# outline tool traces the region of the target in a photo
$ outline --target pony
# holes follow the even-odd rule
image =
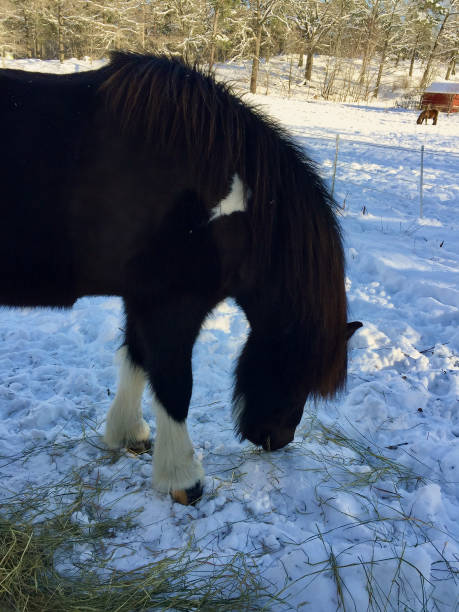
[[[421,124],[425,121],[426,126],[428,118],[433,120],[433,125],[437,124],[438,115],[439,113],[438,109],[428,107],[428,108],[423,110],[418,117],[416,122],[417,124]]]
[[[153,454],[153,486],[182,503],[194,503],[203,494],[204,470],[193,450],[186,423],[192,388],[192,348],[205,318],[220,301],[232,296],[244,311],[251,328],[236,367],[233,406],[236,435],[272,452],[291,442],[308,398],[331,397],[344,387],[347,371],[347,341],[362,323],[347,322],[343,246],[334,204],[312,162],[279,124],[243,102],[228,86],[174,58],[116,52],[101,69],[81,73],[58,75],[8,70],[0,70],[2,137],[1,158],[0,303],[8,307],[70,307],[80,297],[90,295],[118,295],[124,301],[125,323],[118,388],[106,419],[104,442],[110,448],[148,449],[150,429],[141,412],[141,396],[147,381],[153,390],[156,432]]]

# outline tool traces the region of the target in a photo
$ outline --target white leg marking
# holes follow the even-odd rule
[[[154,406],[156,414],[156,435],[154,444],[153,467],[153,485],[160,491],[166,493],[176,490],[183,490],[193,487],[199,481],[203,481],[204,471],[199,461],[194,454],[193,447],[187,429],[186,422],[179,423],[170,417],[159,401],[155,397]]]
[[[122,347],[118,353],[118,359],[120,363],[120,369],[117,393],[108,413],[106,421],[104,440],[108,447],[114,449],[128,444],[148,440],[150,428],[142,416],[141,403],[142,394],[146,383],[146,376],[143,370],[132,363],[128,356],[126,347]]]
[[[244,188],[242,181],[236,173],[233,178],[232,185],[229,194],[219,203],[215,206],[211,216],[209,222],[223,215],[228,215],[237,211],[245,211],[246,207],[245,205]]]

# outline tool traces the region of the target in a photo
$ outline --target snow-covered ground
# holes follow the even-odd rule
[[[0,309],[0,500],[29,488],[59,482],[75,470],[87,486],[103,484],[98,502],[116,515],[137,509],[135,528],[115,534],[106,544],[114,549],[113,566],[131,569],[188,545],[194,554],[213,554],[223,562],[240,551],[272,591],[289,602],[272,607],[329,612],[342,605],[348,610],[457,610],[459,598],[459,158],[458,154],[459,116],[440,115],[437,126],[416,125],[416,112],[380,106],[363,106],[302,99],[259,95],[249,97],[291,130],[330,181],[338,133],[340,137],[335,188],[345,240],[350,320],[359,319],[365,324],[351,341],[348,388],[336,401],[307,405],[293,445],[270,455],[234,439],[230,413],[231,371],[247,332],[246,320],[232,301],[223,302],[207,322],[194,349],[194,387],[189,420],[190,433],[206,470],[205,497],[194,507],[182,507],[152,490],[150,457],[107,453],[97,437],[116,387],[115,352],[120,343],[123,320],[119,298],[81,298],[70,311]],[[423,219],[419,218],[421,145],[424,151]],[[73,520],[88,522],[94,517],[83,503]],[[144,395],[144,413],[155,431],[149,396]],[[90,547],[73,551],[82,562],[94,553]],[[231,77],[233,67],[220,72]]]

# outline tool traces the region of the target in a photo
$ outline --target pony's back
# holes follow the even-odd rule
[[[70,183],[79,151],[79,137],[81,133],[82,117],[88,104],[83,101],[82,89],[72,78],[15,70],[1,70],[0,75],[0,117],[2,125],[2,146],[0,150],[0,169],[2,186],[0,236],[0,302],[12,305],[61,305],[73,302],[72,287],[72,261],[68,247],[67,222],[68,218],[67,209]]]

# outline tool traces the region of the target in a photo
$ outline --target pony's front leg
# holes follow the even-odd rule
[[[146,374],[140,366],[135,364],[129,354],[127,346],[123,346],[119,351],[118,356],[120,366],[118,386],[116,395],[107,416],[104,441],[109,448],[114,449],[125,447],[138,451],[146,450],[149,446],[150,427],[142,417],[141,400],[146,381]]]
[[[160,491],[171,494],[174,500],[185,505],[194,503],[201,497],[203,489],[204,471],[199,460],[196,456],[187,430],[186,421],[179,422],[169,414],[159,400],[155,397],[154,406],[156,417],[156,435],[154,447],[153,466],[153,485]]]
[[[204,472],[200,462],[196,456],[187,430],[186,421],[192,390],[192,349],[203,320],[212,305],[201,299],[189,296],[176,300],[148,305],[131,302],[126,303],[127,326],[126,338],[129,349],[146,372],[154,395],[153,406],[156,416],[156,432],[153,457],[153,485],[159,491],[171,494],[174,499],[184,504],[194,503],[201,496],[203,488]]]
[[[154,352],[149,360],[148,371],[154,395],[153,406],[156,416],[156,432],[153,459],[153,486],[163,493],[170,493],[175,500],[183,504],[193,503],[202,496],[204,472],[200,462],[196,456],[187,430],[186,421],[192,389],[192,378],[191,355],[193,343],[176,319],[174,332],[170,327],[168,332],[159,334],[153,342]],[[186,313],[181,313],[182,319],[187,319]],[[167,330],[167,323],[162,331]]]

